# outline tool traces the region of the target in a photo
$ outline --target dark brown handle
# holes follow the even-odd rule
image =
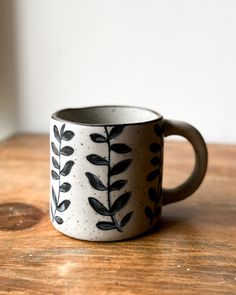
[[[191,125],[185,122],[179,121],[165,120],[164,125],[164,136],[166,137],[172,135],[179,135],[185,137],[192,145],[194,150],[195,156],[195,163],[193,171],[189,178],[183,183],[177,187],[172,189],[163,189],[163,205],[166,205],[170,203],[179,201],[191,195],[200,185],[205,175],[207,169],[208,155],[207,148],[205,142],[203,138],[197,129]]]

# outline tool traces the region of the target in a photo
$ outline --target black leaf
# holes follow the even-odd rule
[[[55,206],[57,206],[57,197],[55,193],[53,186],[52,189],[52,198]]]
[[[106,187],[97,176],[91,173],[87,172],[85,174],[87,177],[89,181],[91,186],[95,189],[101,191],[105,191],[107,188]]]
[[[161,211],[161,206],[158,206],[154,212],[154,216],[156,217],[160,215]]]
[[[110,222],[103,221],[99,222],[96,224],[97,228],[101,229],[102,230],[111,230],[116,228],[113,222]]]
[[[69,156],[73,154],[74,150],[73,148],[69,146],[66,146],[61,149],[61,154],[65,156]]]
[[[58,224],[62,224],[64,222],[62,218],[58,216],[55,216],[54,218]]]
[[[59,175],[53,170],[51,170],[51,175],[54,180],[58,180],[59,179]]]
[[[122,226],[120,227],[123,227],[128,223],[132,216],[133,212],[132,210],[131,212],[130,212],[124,216],[122,220],[121,221],[120,225]]]
[[[128,145],[124,144],[112,144],[110,147],[112,151],[116,152],[117,153],[124,154],[132,151],[132,150]]]
[[[55,138],[58,140],[59,143],[61,139],[59,133],[58,129],[56,125],[54,125],[53,128]]]
[[[91,163],[95,165],[107,165],[109,164],[107,160],[102,157],[99,156],[95,154],[91,154],[87,156],[86,159]]]
[[[157,124],[158,125],[155,125],[154,129],[157,136],[160,137],[162,136],[163,132],[162,127]]]
[[[148,218],[153,219],[153,213],[150,207],[145,207],[145,213]]]
[[[158,202],[160,198],[158,194],[157,196],[157,193],[155,189],[153,188],[149,188],[149,197],[151,201],[157,203]]]
[[[109,139],[112,139],[120,135],[122,132],[125,126],[123,125],[118,125],[114,127],[113,127],[110,132],[109,135]]]
[[[59,164],[55,158],[53,157],[52,156],[52,160],[53,166],[57,169],[61,168],[60,167]]]
[[[91,140],[97,143],[103,143],[107,141],[107,138],[102,135],[95,133],[94,133],[90,135]]]
[[[111,215],[109,211],[101,202],[94,198],[90,197],[88,199],[91,206],[96,212],[104,216],[109,216]]]
[[[53,211],[52,204],[51,202],[50,208],[51,216],[53,216]]]
[[[57,207],[57,209],[59,212],[63,212],[70,206],[71,202],[69,200],[65,200],[61,202]]]
[[[150,146],[150,150],[153,152],[160,152],[161,150],[161,145],[157,143],[152,143]]]
[[[66,141],[67,141],[71,140],[74,136],[74,132],[70,131],[65,131],[62,136],[62,139]]]
[[[116,200],[113,204],[111,208],[111,214],[113,215],[115,214],[123,208],[128,202],[131,196],[131,192],[126,192],[116,199]]]
[[[128,180],[117,180],[119,181],[115,181],[114,184],[113,182],[109,189],[109,191],[119,190],[125,186],[127,184]]]
[[[68,192],[71,188],[71,184],[67,182],[64,182],[60,187],[60,191],[63,192]]]
[[[62,136],[64,132],[65,126],[65,124],[63,124],[60,130],[60,136]]]
[[[52,150],[55,154],[59,156],[59,152],[56,146],[53,142],[51,142],[51,146]]]
[[[65,166],[63,168],[60,173],[61,175],[66,176],[69,174],[74,164],[74,163],[73,161],[69,161],[67,162],[66,162]]]
[[[153,157],[151,160],[151,164],[154,166],[161,165],[160,158],[158,157]]]
[[[153,181],[160,173],[160,169],[156,169],[152,171],[148,174],[148,175],[146,180],[149,181]]]
[[[111,168],[110,173],[111,176],[119,174],[123,172],[128,168],[132,161],[132,159],[125,159],[127,160],[123,160],[118,163]]]

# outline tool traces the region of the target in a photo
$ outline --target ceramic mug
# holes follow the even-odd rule
[[[207,150],[205,142],[199,132],[192,126],[185,122],[166,120],[160,114],[145,108],[125,106],[98,106],[84,108],[60,110],[52,115],[50,131],[51,155],[51,188],[50,211],[51,221],[57,230],[67,235],[78,239],[96,241],[111,241],[131,238],[145,232],[157,224],[160,220],[162,205],[182,200],[192,194],[201,184],[207,169]],[[162,188],[164,137],[170,135],[179,135],[184,137],[192,144],[195,154],[195,165],[192,173],[188,179],[177,188],[169,189]]]

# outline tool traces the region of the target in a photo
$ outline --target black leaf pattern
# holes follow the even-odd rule
[[[120,211],[128,202],[131,196],[131,192],[126,192],[116,199],[116,200],[113,204],[111,208],[111,214],[113,214],[113,215]]]
[[[152,202],[156,202],[159,201],[160,196],[158,195],[155,189],[151,187],[150,189],[149,187],[149,197]]]
[[[53,170],[51,170],[51,175],[54,180],[58,180],[59,179],[59,175]]]
[[[132,161],[132,159],[125,159],[127,160],[123,160],[118,163],[111,168],[110,173],[111,176],[119,174],[123,172],[128,168]]]
[[[51,216],[53,216],[53,212],[52,203],[50,205],[50,210]]]
[[[119,181],[114,181],[116,182],[112,183],[109,189],[109,191],[119,190],[121,189],[127,184],[128,180],[117,180]]]
[[[63,168],[60,173],[61,175],[66,176],[69,174],[74,164],[74,161],[70,161],[66,162],[65,166]]]
[[[56,125],[54,125],[53,128],[55,138],[58,140],[59,143],[61,139],[59,133],[58,129]]]
[[[65,131],[62,135],[62,139],[66,141],[67,141],[71,140],[74,136],[74,132],[70,131]]]
[[[95,154],[91,154],[87,156],[86,159],[91,163],[95,165],[108,165],[108,161],[106,159]]]
[[[147,206],[146,208],[145,206],[145,212],[146,216],[150,218],[152,220],[154,216],[153,215],[152,209],[151,208]]]
[[[113,127],[110,132],[109,135],[109,140],[113,139],[118,136],[122,133],[125,126],[123,125],[118,125],[114,127]]]
[[[57,206],[57,210],[60,212],[64,212],[69,206],[71,202],[69,200],[65,200],[63,201]]]
[[[65,126],[65,124],[63,124],[60,130],[60,134],[61,138],[64,132]]]
[[[150,164],[156,168],[150,172],[147,176],[146,180],[149,182],[153,181],[157,179],[157,188],[151,187],[149,188],[148,193],[149,200],[154,203],[153,209],[148,206],[145,207],[145,213],[149,220],[151,226],[154,220],[154,219],[158,217],[161,213],[161,190],[162,178],[161,173],[162,157],[163,131],[162,127],[158,124],[157,123],[154,127],[154,131],[157,137],[159,137],[159,143],[155,142],[151,144],[149,148],[152,153],[159,153],[157,157],[156,155],[150,159]]]
[[[161,148],[161,145],[157,143],[152,143],[150,146],[150,148],[151,152],[155,153],[156,152],[160,152]]]
[[[123,227],[128,223],[132,216],[133,212],[132,210],[131,212],[130,212],[123,217],[123,220],[122,218],[120,225],[121,223],[121,227]]]
[[[118,144],[113,144],[110,146],[111,150],[117,153],[123,154],[131,152],[132,150],[128,145],[121,143],[123,144],[116,143]]]
[[[60,192],[64,192],[62,193],[68,192],[71,188],[71,184],[67,182],[65,182],[60,186],[59,190],[60,188]]]
[[[90,197],[88,199],[91,206],[95,211],[101,215],[105,216],[109,216],[112,214],[109,211],[101,202],[94,198]]]
[[[108,127],[104,127],[106,136],[96,133],[91,134],[90,137],[93,142],[100,143],[106,143],[108,148],[108,154],[107,158],[105,158],[95,154],[91,154],[86,157],[88,161],[94,165],[107,166],[107,186],[104,185],[99,178],[99,177],[89,172],[85,173],[89,181],[91,186],[95,189],[101,191],[107,191],[107,199],[108,209],[104,204],[98,200],[89,196],[88,200],[90,205],[94,210],[94,211],[103,216],[110,216],[111,221],[99,221],[96,225],[98,229],[103,230],[111,230],[115,229],[121,232],[123,231],[122,227],[123,227],[128,223],[132,216],[133,212],[130,212],[124,216],[120,223],[119,223],[115,214],[126,206],[131,196],[131,192],[127,192],[122,194],[113,202],[112,197],[112,191],[120,190],[127,184],[128,180],[124,179],[117,180],[112,183],[112,177],[126,171],[132,162],[132,159],[128,159],[122,160],[116,164],[111,168],[111,159],[112,151],[118,154],[125,154],[132,151],[131,147],[124,143],[118,143],[112,144],[111,140],[117,137],[122,133],[125,126],[123,125],[118,125],[114,127],[112,127],[109,132]]]
[[[69,146],[66,146],[62,148],[60,152],[61,154],[65,156],[69,156],[73,154],[74,150],[73,148]]]
[[[57,199],[53,186],[52,187],[52,199],[55,206],[57,206]]]
[[[107,138],[106,138],[102,135],[95,133],[94,133],[90,135],[91,140],[97,143],[103,143],[107,141]]]
[[[62,218],[58,216],[54,216],[54,220],[59,224],[62,224],[64,222]]]
[[[95,189],[100,191],[104,191],[108,189],[106,187],[97,176],[91,173],[87,172],[85,173],[89,181],[91,186]]]
[[[60,167],[59,164],[55,158],[53,157],[52,156],[52,160],[53,166],[57,169],[61,168]]]
[[[58,156],[59,156],[59,152],[56,146],[53,142],[51,142],[51,146],[52,150],[54,153],[55,154]]]
[[[151,164],[154,166],[158,166],[159,165],[160,166],[161,165],[160,158],[158,157],[153,157],[151,160]]]
[[[156,169],[152,171],[148,174],[147,178],[147,181],[153,181],[160,173],[160,169]]]
[[[96,225],[99,229],[104,230],[111,230],[116,228],[115,224],[112,222],[100,221],[102,222],[98,222]]]
[[[62,142],[71,140],[74,136],[73,132],[65,129],[66,125],[63,124],[60,129],[60,134],[58,128],[55,124],[53,128],[54,136],[58,142],[57,145],[53,142],[51,142],[51,146],[52,150],[57,157],[52,156],[52,165],[58,171],[51,170],[51,175],[53,180],[58,180],[58,193],[56,193],[52,186],[52,196],[51,209],[52,221],[54,221],[59,225],[63,224],[64,221],[61,216],[58,216],[57,213],[62,213],[67,210],[71,203],[70,200],[65,199],[60,202],[60,193],[67,193],[71,188],[71,184],[67,182],[61,183],[61,175],[65,177],[70,173],[74,163],[73,161],[67,161],[62,169],[61,164],[61,156],[69,156],[74,153],[74,149],[70,146],[66,146],[62,147]],[[52,210],[54,206],[54,211]]]

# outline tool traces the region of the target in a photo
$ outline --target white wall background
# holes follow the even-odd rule
[[[15,0],[15,10],[17,37],[17,55],[18,81],[17,85],[18,101],[19,130],[29,132],[47,132],[50,114],[55,110],[66,107],[78,107],[99,104],[124,104],[145,106],[161,112],[165,117],[185,120],[196,126],[208,141],[219,142],[236,143],[236,0],[179,0],[158,1],[154,0],[38,0]]]
[[[15,76],[13,56],[14,56],[14,42],[13,38],[14,32],[12,18],[13,20],[12,9],[12,3],[8,0],[0,0],[0,141],[15,133],[16,129],[17,119],[17,104],[15,90]]]

